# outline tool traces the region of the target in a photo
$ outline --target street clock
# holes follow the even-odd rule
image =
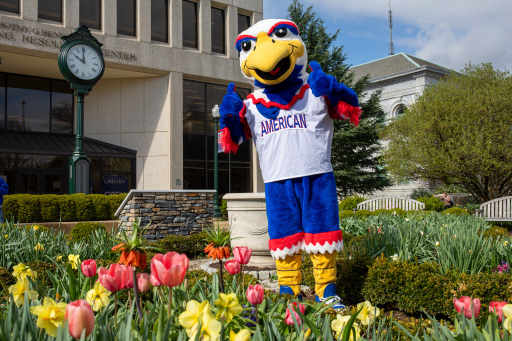
[[[69,35],[62,37],[63,41],[58,58],[58,65],[61,72],[65,79],[69,82],[75,96],[77,96],[77,115],[75,148],[73,154],[69,160],[69,194],[80,193],[90,194],[90,159],[86,156],[86,152],[84,146],[84,99],[103,75],[105,67],[102,50],[101,49],[102,44],[92,35],[87,27],[82,25]]]

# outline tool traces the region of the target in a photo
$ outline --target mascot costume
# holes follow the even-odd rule
[[[316,302],[332,303],[336,300],[335,309],[344,308],[336,294],[336,256],[343,247],[342,233],[339,227],[338,203],[333,169],[330,161],[333,132],[333,119],[348,119],[357,126],[360,115],[356,93],[333,77],[324,73],[317,62],[310,62],[311,74],[306,73],[308,59],[306,49],[295,23],[287,20],[263,20],[241,33],[236,40],[236,47],[240,54],[241,70],[255,89],[244,102],[235,92],[235,85],[231,83],[220,107],[221,145],[226,153],[235,153],[242,142],[252,137],[256,146],[265,187],[270,251],[276,263],[280,293],[293,295],[301,299],[301,264],[303,251],[311,255],[314,268]]]

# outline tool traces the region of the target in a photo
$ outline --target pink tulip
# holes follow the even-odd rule
[[[123,270],[122,279],[122,285],[121,289],[133,288],[133,270],[132,266],[119,265],[121,266],[119,267]]]
[[[503,319],[503,307],[508,304],[507,302],[503,301],[504,302],[492,301],[489,305],[489,312],[492,312],[498,315],[498,322],[500,322],[501,323]]]
[[[463,296],[459,299],[458,299],[454,297],[453,301],[455,308],[460,314],[462,311],[467,318],[471,318],[473,317],[471,303],[473,303],[473,308],[475,313],[475,317],[478,317],[480,311],[481,305],[481,301],[477,298],[473,299],[467,296]]]
[[[115,263],[110,265],[109,269],[103,268],[98,269],[98,275],[101,285],[111,292],[115,292],[119,290],[123,289],[123,274],[125,277],[124,271],[119,264]]]
[[[235,260],[230,260],[226,262],[224,267],[229,274],[234,275],[239,273],[241,269],[240,268],[240,263],[239,263]]]
[[[152,273],[150,276],[150,281],[152,286],[154,287],[158,287],[162,285],[162,284]]]
[[[289,325],[294,325],[293,317],[292,316],[290,310],[290,308],[287,308],[286,312],[285,323]],[[292,302],[291,305],[299,308],[299,310],[303,315],[305,312],[305,305],[301,304],[297,302]],[[301,324],[301,320],[298,314],[295,309],[296,308],[292,308],[295,310],[293,311],[296,320],[299,325]]]
[[[82,299],[72,302],[67,305],[65,315],[65,319],[68,320],[69,330],[71,336],[76,339],[80,339],[83,330],[85,329],[85,337],[87,338],[93,331],[95,322],[95,318],[91,307],[87,301]]]
[[[96,274],[96,270],[97,268],[95,260],[94,260],[88,259],[90,260],[84,260],[81,264],[81,269],[84,276],[89,277],[94,277]]]
[[[241,264],[245,265],[249,263],[252,253],[252,249],[250,249],[244,246],[245,247],[236,247],[233,249],[233,253],[236,261]]]
[[[256,285],[249,285],[248,289],[247,290],[247,298],[250,303],[254,305],[258,305],[261,304],[264,298],[264,291],[262,286],[258,284]]]
[[[171,288],[180,285],[183,281],[189,265],[189,261],[186,255],[175,252],[169,252],[164,255],[158,254],[154,256],[151,262],[151,272],[155,279],[164,285]]]
[[[150,275],[146,273],[141,273],[137,275],[137,283],[139,292],[143,293],[148,291],[149,289],[150,279]]]

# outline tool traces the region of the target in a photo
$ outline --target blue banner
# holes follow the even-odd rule
[[[102,185],[103,193],[107,195],[113,194],[117,194],[126,193],[129,191],[129,185],[128,180],[125,176],[121,175],[114,175],[110,174],[103,177],[102,181]]]

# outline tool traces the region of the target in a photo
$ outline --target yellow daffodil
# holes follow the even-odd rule
[[[40,227],[37,225],[33,225],[33,228],[34,230],[38,230]]]
[[[361,310],[357,318],[361,321],[361,323],[365,326],[369,324],[371,320],[380,315],[380,311],[378,307],[373,307],[369,301],[364,301],[366,302],[359,303],[357,306],[357,311]]]
[[[232,329],[230,332],[229,341],[248,341],[250,338],[251,334],[249,330],[247,329],[243,329],[239,331],[239,332],[235,334],[235,333]]]
[[[59,262],[61,261],[62,257],[62,255],[60,255],[56,257],[56,261]]]
[[[5,239],[8,239],[9,236],[7,235],[5,235]]]
[[[303,340],[306,341],[309,337],[311,333],[311,329],[309,329],[305,332]]]
[[[343,316],[339,314],[335,317],[337,318],[332,321],[331,326],[332,330],[336,332],[336,338],[339,339],[348,321],[350,320],[351,316]],[[356,338],[354,340],[354,335],[352,330],[350,333],[349,341],[354,341],[358,339],[360,335],[360,331],[359,327],[357,323],[355,323],[351,326],[355,329]]]
[[[217,300],[213,303],[220,309],[216,316],[218,318],[228,323],[232,321],[235,315],[240,314],[243,310],[242,306],[239,303],[237,296],[233,293],[228,295],[220,293]]]
[[[72,269],[78,269],[78,268],[80,264],[80,260],[79,255],[75,255],[71,254],[69,255],[68,256],[68,260],[72,267]]]
[[[17,264],[19,265],[13,266],[14,271],[12,275],[17,279],[21,279],[27,277],[27,276],[33,278],[37,277],[37,273],[27,266],[22,263]]]
[[[399,259],[399,258],[398,254],[395,254],[389,257],[394,261],[398,261]]]
[[[506,240],[503,245],[506,246],[509,244],[508,240],[507,242]]]
[[[65,302],[57,303],[49,297],[45,297],[42,306],[34,306],[30,308],[30,311],[33,315],[38,316],[37,322],[36,323],[37,327],[45,329],[46,333],[51,336],[56,337],[58,328],[62,323],[65,317],[65,312],[67,305]]]
[[[107,306],[110,302],[109,295],[112,293],[106,289],[101,285],[99,281],[94,284],[94,288],[88,291],[86,296],[86,300],[91,306],[94,311],[98,311]]]
[[[407,222],[410,220],[407,218],[404,220]]]
[[[200,340],[205,341],[216,341],[220,340],[220,333],[222,325],[220,321],[216,320],[214,316],[210,313],[203,313],[201,321],[202,323],[200,332],[196,327],[196,329],[190,337],[190,340],[195,340],[197,332],[201,334]]]
[[[9,293],[13,295],[13,297],[14,301],[17,306],[22,306],[24,303],[24,293],[27,292],[29,299],[33,300],[37,300],[38,294],[36,291],[30,290],[29,283],[29,281],[25,276],[17,281],[17,283],[9,287]]]
[[[38,243],[34,248],[34,250],[39,251],[40,251],[44,250],[44,246],[42,244]]]
[[[440,245],[439,241],[436,241],[436,242],[435,246],[438,247]]]
[[[508,304],[504,306],[503,305],[502,311],[505,318],[504,323],[503,321],[503,326],[508,332],[512,332],[512,304]]]
[[[187,335],[190,337],[196,332],[198,325],[199,321],[202,321],[203,314],[210,314],[211,316],[210,306],[208,301],[204,301],[200,303],[194,300],[190,300],[186,305],[186,310],[180,314],[179,319],[180,325],[186,328]]]

